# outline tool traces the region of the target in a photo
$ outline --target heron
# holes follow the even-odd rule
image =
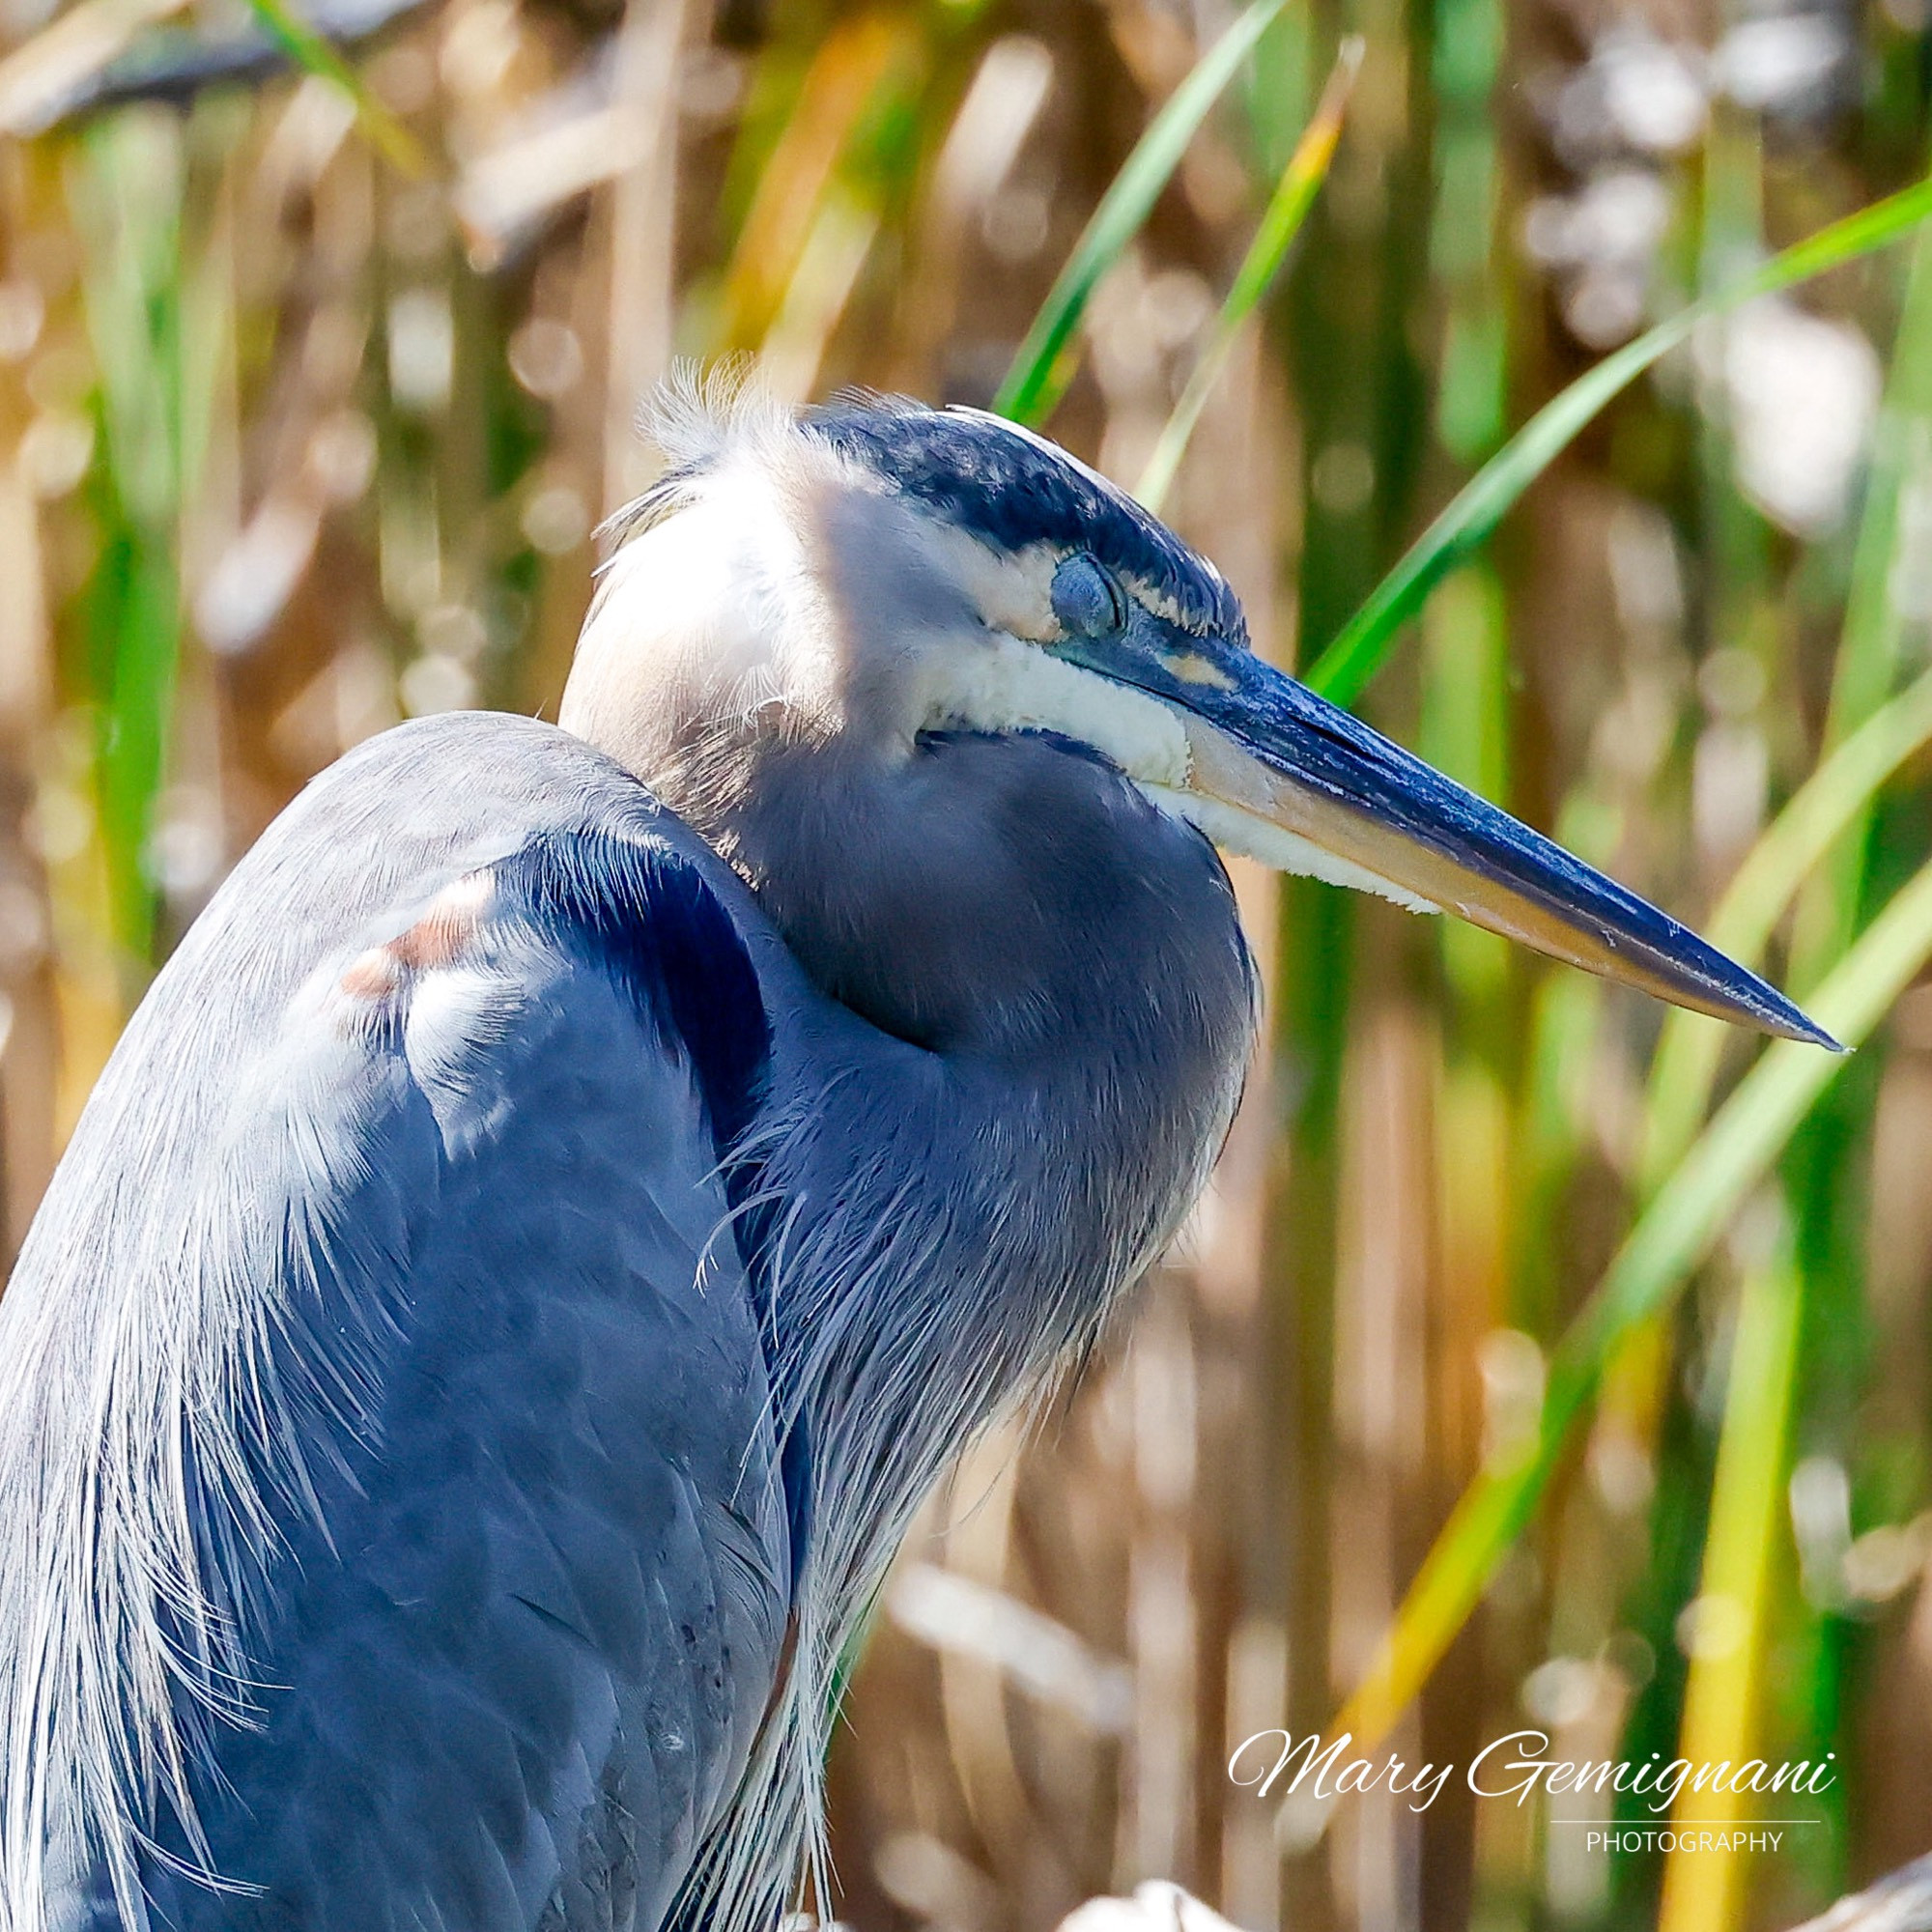
[[[844,1653],[916,1509],[962,1445],[1082,1361],[1195,1200],[1236,1109],[1256,1030],[1257,982],[1220,850],[1494,928],[1559,959],[1769,1034],[1833,1045],[1792,1002],[1668,918],[1264,662],[1224,577],[1126,495],[1047,440],[986,413],[860,395],[801,411],[691,378],[657,405],[663,478],[617,519],[555,724],[479,712],[413,721],[364,743],[312,781],[236,867],[152,984],[90,1098],[0,1303],[0,1919],[11,1932],[768,1932],[824,1861],[821,1771]]]

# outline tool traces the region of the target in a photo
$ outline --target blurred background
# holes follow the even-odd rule
[[[1460,1492],[1533,1438],[1550,1348],[1683,1146],[1647,1085],[1661,1014],[1470,931],[1242,869],[1237,880],[1271,991],[1266,1043],[1214,1186],[1112,1349],[1037,1432],[985,1442],[929,1510],[884,1596],[831,1770],[841,1916],[864,1932],[1042,1932],[1090,1895],[1173,1877],[1249,1930],[1783,1925],[1932,1842],[1932,987],[1906,994],[1742,1204],[1683,1296],[1619,1342],[1586,1424],[1419,1701],[1372,1752],[1463,1765],[1492,1737],[1539,1729],[1556,1756],[1831,1758],[1837,1779],[1767,1856],[1591,1851],[1576,1805],[1474,1801],[1457,1776],[1424,1815],[1386,1796],[1285,1807],[1229,1780],[1230,1751],[1266,1726],[1331,1727]],[[635,409],[672,355],[751,354],[773,390],[803,400],[852,383],[985,404],[1094,205],[1155,110],[1232,16],[1212,0],[327,0],[347,93],[270,0],[0,0],[0,1118],[9,1253],[131,1003],[230,865],[308,776],[398,718],[475,704],[554,715],[608,513],[652,477]],[[1334,166],[1271,301],[1237,336],[1165,510],[1236,582],[1264,654],[1306,665],[1431,516],[1533,410],[1649,322],[1921,172],[1929,135],[1926,0],[1289,0],[1087,308],[1052,433],[1126,484],[1139,476],[1345,35],[1366,47]],[[1377,723],[1694,924],[1818,759],[1923,668],[1932,632],[1932,248],[1909,241],[1707,328],[1622,396],[1542,475],[1488,551],[1441,582],[1364,703]],[[1803,996],[1932,845],[1932,764],[1910,745],[1777,926],[1770,970]],[[1735,1039],[1715,1070],[1720,1094],[1754,1050]]]

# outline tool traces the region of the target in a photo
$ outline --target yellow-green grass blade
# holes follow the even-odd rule
[[[723,351],[751,351],[762,347],[784,308],[828,204],[840,192],[840,176],[852,154],[858,128],[884,106],[896,70],[915,61],[918,36],[913,20],[872,12],[852,14],[817,41],[757,173],[724,275],[713,330],[714,342]],[[767,69],[779,55],[774,48],[762,64]],[[744,138],[750,138],[754,123],[748,117]]]
[[[1597,413],[1641,373],[1689,337],[1700,324],[1753,298],[1790,287],[1894,242],[1932,213],[1932,180],[1926,180],[1844,218],[1772,258],[1750,274],[1689,306],[1596,364],[1534,415],[1439,514],[1310,668],[1306,682],[1335,702],[1351,703],[1378,668],[1403,626],[1414,615],[1431,588],[1456,564],[1481,547],[1528,487]]]
[[[336,85],[350,97],[372,145],[400,172],[416,179],[428,175],[432,168],[426,151],[401,121],[367,90],[358,74],[330,43],[288,8],[284,0],[247,0],[262,28],[298,67]]]
[[[1072,339],[1094,289],[1138,231],[1175,171],[1197,128],[1287,0],[1254,0],[1200,60],[1157,113],[1099,202],[1035,318],[994,400],[993,409],[1015,422],[1037,427],[1050,415],[1070,378]]]
[[[1364,1748],[1387,1734],[1461,1630],[1517,1535],[1529,1522],[1560,1462],[1574,1426],[1591,1400],[1613,1349],[1639,1322],[1666,1306],[1846,1061],[1793,1042],[1768,1049],[1656,1194],[1552,1355],[1539,1435],[1515,1463],[1488,1469],[1465,1491],[1411,1586],[1365,1678],[1335,1721]],[[1847,1046],[1860,1044],[1932,955],[1932,863],[1899,892],[1820,987],[1810,1009]]]
[[[1693,1765],[1744,1764],[1754,1755],[1769,1624],[1769,1605],[1803,1314],[1803,1279],[1785,1244],[1764,1264],[1751,1269],[1742,1286],[1695,1616],[1710,1639],[1693,1644],[1677,1753]],[[1735,1833],[1752,1823],[1747,1806],[1759,1802],[1734,1790],[1696,1792],[1687,1786],[1675,1802],[1673,1826],[1725,1834],[1723,1849],[1682,1836],[1667,1860],[1658,1932],[1729,1932],[1742,1918],[1747,1863],[1744,1854],[1730,1848]]]
[[[1234,279],[1211,334],[1167,421],[1134,492],[1149,510],[1159,513],[1200,417],[1245,323],[1259,306],[1281,269],[1329,171],[1367,43],[1358,35],[1344,42],[1317,107],[1286,167]]]

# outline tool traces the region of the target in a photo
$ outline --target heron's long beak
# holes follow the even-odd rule
[[[1181,802],[1211,834],[1266,858],[1280,852],[1294,869],[1369,875],[1357,881],[1472,922],[1573,965],[1641,988],[1662,1000],[1772,1034],[1836,1049],[1837,1043],[1777,991],[1665,915],[1244,649],[1182,632],[1137,607],[1125,632],[1095,639],[1067,638],[1049,648],[1088,670],[1145,691],[1180,711],[1187,728],[1191,763]],[[1294,864],[1306,846],[1339,866]],[[1257,837],[1227,838],[1245,824]]]

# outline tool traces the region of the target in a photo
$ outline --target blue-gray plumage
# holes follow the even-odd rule
[[[1818,1037],[1769,986],[1254,660],[1227,585],[1138,507],[1049,446],[982,416],[860,401],[795,421],[752,400],[682,398],[663,412],[672,471],[629,516],[582,642],[559,727],[486,715],[406,725],[358,750],[312,784],[239,867],[156,982],[92,1098],[0,1308],[0,1927],[497,1932],[769,1928],[820,1843],[818,1781],[838,1660],[914,1508],[965,1439],[1079,1357],[1186,1210],[1234,1113],[1252,1031],[1254,984],[1227,880],[1208,838],[1431,909],[1448,904],[1573,959],[1773,1030]]]

